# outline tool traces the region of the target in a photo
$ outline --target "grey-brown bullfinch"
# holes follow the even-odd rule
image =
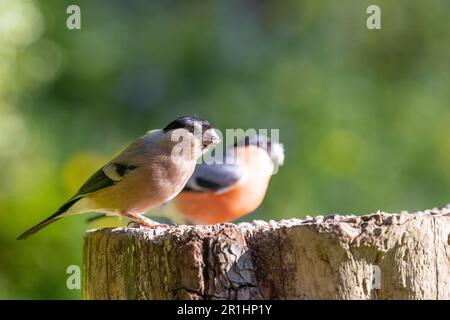
[[[24,239],[60,218],[71,215],[89,212],[99,212],[108,215],[120,215],[131,219],[144,226],[152,227],[158,224],[143,216],[145,212],[157,207],[175,197],[183,188],[193,173],[198,159],[206,151],[208,146],[214,145],[220,142],[219,137],[208,121],[189,116],[185,116],[174,120],[162,129],[150,131],[132,143],[121,153],[103,167],[93,174],[74,196],[65,203],[52,215],[40,223],[20,235],[18,239]]]
[[[282,144],[271,141],[268,137],[261,135],[253,135],[238,143],[225,151],[223,164],[199,164],[183,190],[174,200],[175,206],[181,214],[188,222],[196,224],[212,224],[233,221],[253,211],[260,206],[265,196],[269,182],[275,168],[282,165],[284,160],[284,149]]]

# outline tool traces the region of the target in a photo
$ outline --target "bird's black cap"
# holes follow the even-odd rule
[[[273,162],[277,163],[277,165],[282,165],[284,161],[284,148],[282,144],[277,141],[273,141],[268,137],[264,135],[255,134],[253,135],[247,136],[242,140],[234,144],[234,147],[237,147],[253,145],[264,150],[268,153],[271,158]]]
[[[244,146],[253,145],[264,148],[264,149],[269,150],[271,146],[272,143],[269,137],[262,135],[254,134],[256,135],[244,136],[246,137],[242,140],[234,143],[234,147],[239,146]]]
[[[163,129],[164,132],[167,132],[171,130],[178,129],[185,129],[193,133],[194,131],[194,124],[197,123],[201,123],[202,127],[202,131],[204,132],[207,130],[212,128],[212,127],[208,121],[199,118],[194,116],[183,116],[171,122],[165,127]]]

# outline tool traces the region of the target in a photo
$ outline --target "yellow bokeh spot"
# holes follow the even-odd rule
[[[347,176],[355,174],[360,168],[363,162],[364,154],[364,147],[360,137],[354,132],[348,130],[338,129],[334,129],[327,134],[322,140],[319,145],[318,154],[319,163],[324,170],[325,171],[333,175],[340,176]]]
[[[107,159],[100,154],[93,152],[81,152],[76,154],[68,160],[63,169],[63,180],[64,186],[69,193],[73,193],[77,191],[86,180],[96,171],[100,168],[107,163]]]
[[[33,3],[28,1],[6,0],[0,2],[0,43],[4,43],[19,46],[29,45],[38,39],[44,30],[44,21],[41,13],[37,7]]]

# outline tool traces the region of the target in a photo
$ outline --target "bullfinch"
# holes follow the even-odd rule
[[[76,194],[65,203],[52,215],[40,223],[20,235],[17,239],[24,239],[53,222],[63,217],[88,212],[97,212],[109,215],[125,216],[144,226],[154,227],[157,223],[143,216],[145,212],[157,207],[175,197],[183,188],[193,173],[198,159],[209,147],[218,144],[221,140],[208,121],[195,117],[185,116],[172,121],[165,128],[150,131],[129,145],[125,150],[96,172],[83,184]]]
[[[174,200],[175,206],[188,223],[199,224],[212,224],[233,221],[257,209],[263,201],[272,175],[275,169],[282,165],[284,160],[284,149],[282,144],[272,141],[268,137],[261,135],[252,135],[237,143],[224,153],[224,160],[221,164],[217,163],[208,164],[204,163],[197,165],[193,175],[189,180],[183,190]]]

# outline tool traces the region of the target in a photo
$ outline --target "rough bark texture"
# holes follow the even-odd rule
[[[380,212],[367,216],[333,216],[265,222],[203,226],[179,226],[154,230],[143,228],[112,228],[89,231],[85,238],[84,267],[84,298],[89,299],[450,299],[450,210],[446,208],[414,213],[391,214]]]

